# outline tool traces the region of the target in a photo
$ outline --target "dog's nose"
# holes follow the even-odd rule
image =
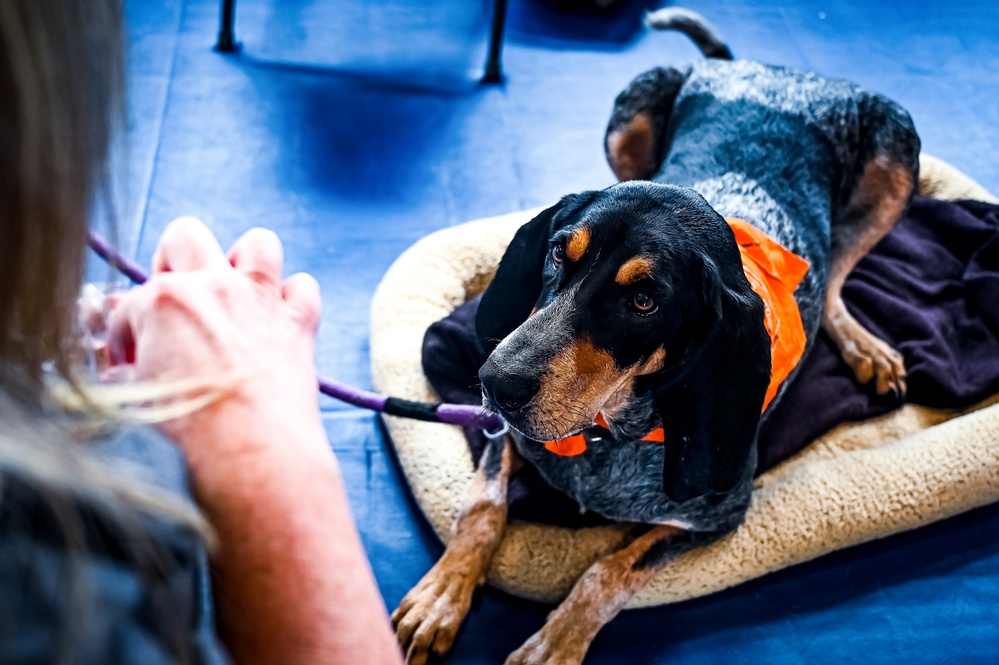
[[[534,377],[521,376],[504,373],[500,375],[495,375],[484,371],[479,373],[485,398],[507,413],[516,412],[530,402],[540,389],[540,382]]]

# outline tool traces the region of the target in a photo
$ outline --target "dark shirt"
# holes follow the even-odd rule
[[[188,528],[163,519],[139,516],[125,524],[96,508],[44,492],[15,476],[0,476],[0,663],[144,664],[177,663],[220,665],[229,662],[215,635],[208,598],[205,550],[200,538]],[[159,484],[183,493],[183,464],[175,448],[150,429],[133,429],[118,434],[101,446],[103,454],[122,457],[154,471]]]

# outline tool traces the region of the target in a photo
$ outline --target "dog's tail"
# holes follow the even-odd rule
[[[722,39],[715,28],[701,15],[690,10],[678,7],[669,7],[645,14],[645,21],[648,26],[658,30],[674,30],[682,33],[689,37],[706,57],[728,60],[734,60],[732,52]]]

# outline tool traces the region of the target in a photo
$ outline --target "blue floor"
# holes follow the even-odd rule
[[[129,0],[131,114],[120,219],[123,244],[147,263],[160,232],[171,218],[189,213],[203,218],[227,244],[252,225],[273,227],[285,241],[288,270],[309,270],[323,283],[324,311],[318,362],[321,374],[369,387],[368,303],[383,273],[403,250],[430,231],[475,218],[542,204],[572,191],[609,185],[613,178],[603,159],[601,141],[612,98],[634,75],[657,64],[681,63],[698,55],[681,36],[645,33],[640,24],[643,1],[606,14],[565,8],[555,0],[511,0],[504,66],[508,81],[499,87],[478,85],[488,31],[490,3],[386,0],[238,0],[237,30],[241,54],[227,57],[211,51],[217,30],[218,2],[211,0]],[[706,599],[665,608],[625,613],[600,634],[588,663],[940,663],[999,663],[999,507],[990,507],[931,527],[831,556]],[[802,1],[712,0],[690,4],[718,26],[738,57],[811,69],[828,76],[848,78],[890,95],[912,112],[927,152],[942,157],[999,193],[999,97],[995,83],[999,65],[999,5],[993,0],[964,2],[809,0]],[[328,400],[323,407],[332,443],[344,469],[354,513],[390,610],[438,557],[442,548],[411,501],[376,417]],[[449,663],[497,663],[539,627],[548,609],[487,589],[476,604]]]

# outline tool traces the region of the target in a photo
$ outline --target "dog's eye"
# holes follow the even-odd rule
[[[649,315],[657,311],[658,305],[653,297],[645,293],[639,292],[632,297],[631,302],[632,308],[638,313],[642,315]]]
[[[555,264],[560,264],[564,261],[566,250],[565,244],[561,242],[557,242],[552,248],[551,255],[553,260]]]

